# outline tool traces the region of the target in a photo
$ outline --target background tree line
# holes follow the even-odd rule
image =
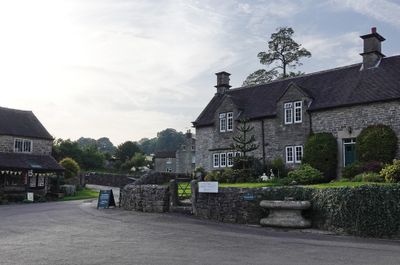
[[[82,137],[75,141],[69,140],[57,139],[53,144],[53,155],[56,160],[61,161],[64,157],[69,157],[76,161],[83,170],[99,170],[128,172],[133,168],[138,168],[146,166],[152,168],[152,161],[149,161],[146,156],[153,154],[159,151],[174,151],[181,145],[184,139],[184,134],[171,128],[169,128],[157,133],[157,137],[151,138],[144,138],[138,141],[126,141],[115,147],[107,137],[96,139]]]

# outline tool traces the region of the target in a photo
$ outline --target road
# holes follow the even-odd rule
[[[175,214],[156,214],[124,211],[119,209],[96,210],[94,201],[74,201],[0,206],[0,264],[47,264],[51,265],[64,264],[153,264],[167,265],[172,264],[216,264],[220,265],[245,264],[321,265],[360,264],[366,265],[370,264],[395,265],[400,264],[400,241],[366,239],[350,237],[341,237],[323,234],[286,231],[251,226],[222,224]]]

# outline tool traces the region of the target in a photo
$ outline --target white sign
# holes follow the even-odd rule
[[[200,194],[201,193],[218,193],[218,182],[217,182],[211,181],[213,182],[199,182],[198,184]]]
[[[34,199],[34,193],[32,192],[27,192],[27,199],[28,201],[32,201],[33,203]]]

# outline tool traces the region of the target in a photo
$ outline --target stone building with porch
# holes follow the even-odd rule
[[[23,195],[27,192],[44,195],[48,192],[50,187],[49,182],[50,177],[62,174],[64,170],[51,155],[52,149],[53,138],[32,112],[0,107],[0,193],[6,196]]]
[[[255,129],[251,132],[255,135],[259,148],[251,153],[265,162],[278,158],[283,159],[288,167],[295,167],[301,163],[304,145],[310,133],[329,132],[333,134],[337,140],[338,146],[338,175],[344,166],[351,164],[355,161],[355,146],[356,138],[363,129],[370,125],[383,124],[390,126],[400,139],[400,56],[385,57],[381,50],[381,44],[385,39],[377,32],[376,28],[372,28],[371,33],[361,36],[364,43],[364,49],[361,55],[362,62],[355,64],[281,80],[277,80],[269,83],[231,89],[229,82],[230,73],[224,72],[217,73],[216,93],[209,103],[193,123],[196,130],[196,158],[197,166],[203,167],[206,171],[217,170],[232,166],[232,160],[236,150],[231,150],[232,138],[236,133],[236,127],[239,119],[246,118]]]

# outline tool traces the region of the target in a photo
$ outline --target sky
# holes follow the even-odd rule
[[[296,69],[308,73],[361,62],[362,42],[359,36],[369,33],[373,25],[386,40],[381,51],[387,56],[400,54],[400,0],[272,0],[231,0],[76,0],[1,0],[0,5],[0,106],[33,111],[42,123],[54,137],[75,140],[82,136],[93,138],[108,137],[116,145],[128,140],[137,141],[144,137],[151,138],[165,128],[174,128],[179,131],[194,130],[191,125],[215,93],[216,72],[225,71],[231,73],[231,85],[239,88],[247,75],[263,67],[257,58],[258,51],[266,51],[268,39],[278,27],[289,26],[295,30],[294,39],[313,54],[311,58],[302,60],[303,65]]]

